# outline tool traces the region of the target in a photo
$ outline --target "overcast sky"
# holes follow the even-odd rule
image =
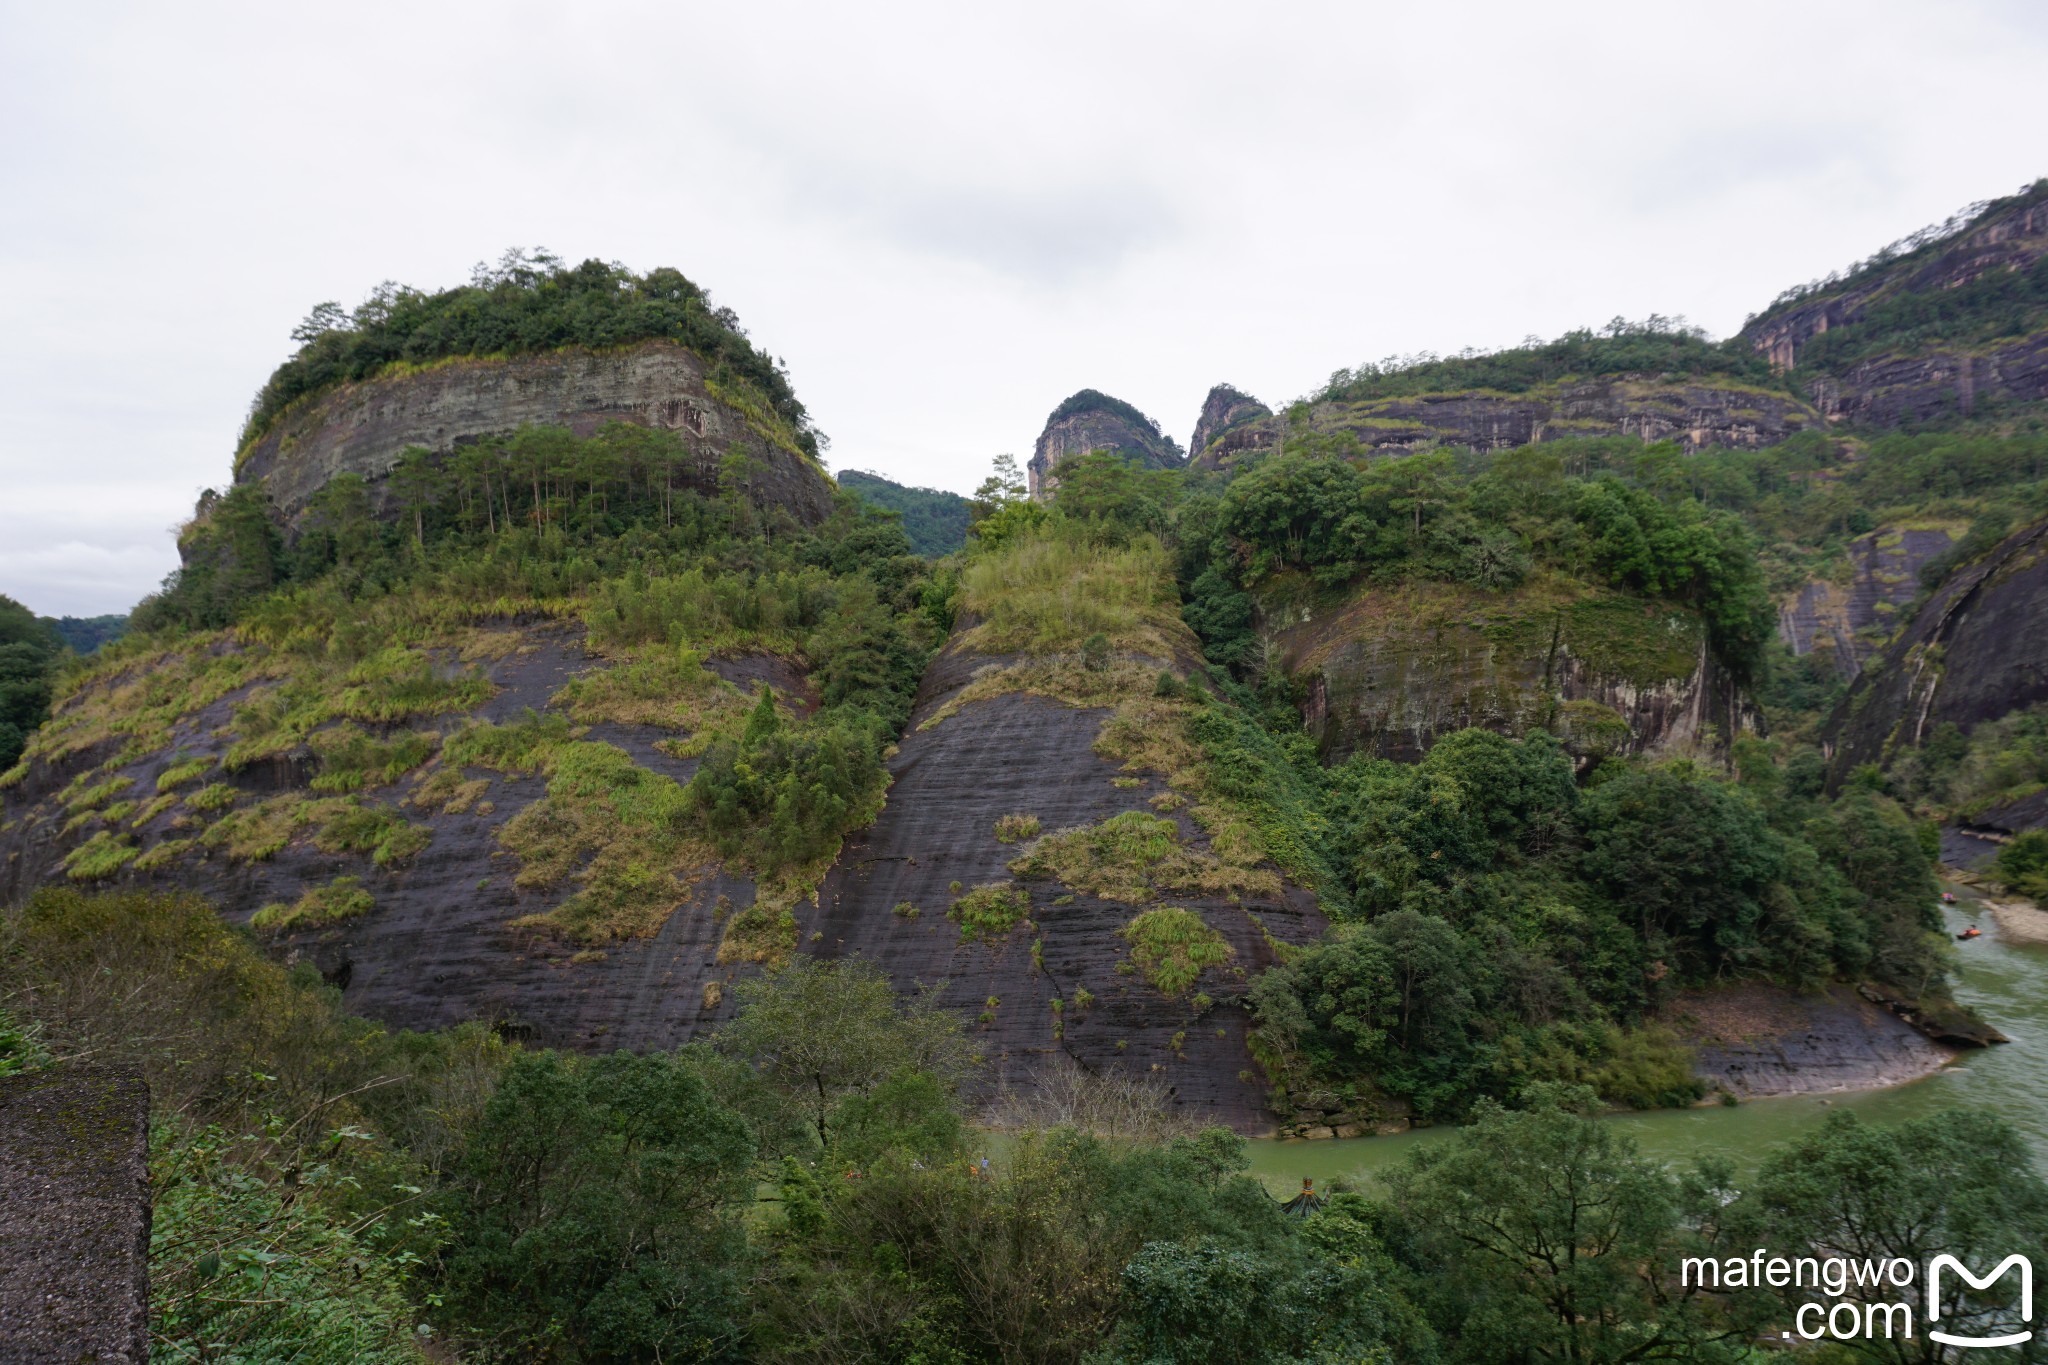
[[[356,303],[382,279],[443,288],[513,244],[687,272],[780,357],[830,442],[829,464],[966,492],[1000,451],[1026,455],[1049,408],[1089,385],[1133,401],[1185,442],[1209,385],[1228,380],[1273,404],[1309,392],[1333,369],[1398,352],[1497,347],[1614,317],[1677,312],[1724,336],[1781,290],[2048,171],[2040,91],[2048,60],[2048,6],[2030,2],[1614,4],[862,4],[107,4],[0,2],[0,590],[47,614],[122,612],[176,564],[172,533],[201,487],[224,482],[246,407],[314,302]]]

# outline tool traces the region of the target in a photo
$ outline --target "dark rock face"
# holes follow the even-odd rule
[[[615,420],[679,432],[698,463],[692,486],[715,492],[720,458],[733,451],[761,462],[753,494],[760,504],[785,508],[802,523],[815,524],[829,514],[833,485],[814,460],[769,438],[741,412],[712,395],[702,359],[672,342],[652,341],[601,353],[578,349],[501,359],[460,360],[409,373],[348,384],[283,417],[237,460],[237,482],[262,481],[287,519],[295,519],[313,493],[339,473],[356,473],[378,486],[408,446],[418,445],[444,456],[460,445],[530,424],[564,426],[584,436]]]
[[[1579,756],[1721,749],[1739,733],[1761,731],[1762,718],[1731,676],[1710,657],[1698,618],[1672,608],[1614,594],[1589,592],[1562,600],[1530,590],[1491,594],[1457,585],[1431,584],[1390,592],[1368,590],[1337,604],[1264,603],[1267,635],[1290,675],[1309,675],[1304,721],[1332,763],[1359,752],[1400,761],[1417,760],[1441,735],[1473,725],[1517,736],[1536,729],[1553,729]]]
[[[1931,251],[1900,262],[1897,267],[1866,272],[1841,286],[1769,311],[1748,323],[1739,335],[1768,356],[1780,370],[1796,367],[1802,347],[1814,337],[1860,320],[1875,301],[1903,292],[1919,293],[1954,288],[1993,272],[2026,270],[2048,252],[2048,196],[2025,193],[1984,216]]]
[[[511,922],[559,905],[574,885],[542,891],[515,886],[516,860],[498,845],[498,830],[545,793],[545,780],[474,768],[464,776],[490,780],[482,801],[458,814],[403,805],[412,782],[363,794],[364,805],[389,807],[434,830],[429,847],[407,863],[378,868],[363,856],[325,853],[297,839],[266,861],[240,862],[194,847],[155,877],[126,873],[136,884],[170,886],[204,895],[232,922],[246,924],[266,903],[287,902],[343,873],[358,876],[377,906],[359,919],[277,938],[270,949],[287,961],[310,961],[343,990],[349,1008],[397,1027],[438,1028],[478,1018],[545,1045],[588,1048],[672,1047],[732,1011],[729,997],[718,1010],[704,1007],[706,984],[728,982],[746,968],[716,961],[724,927],[722,910],[752,905],[754,883],[714,867],[702,870],[687,899],[651,938],[613,942],[593,954]],[[500,691],[471,715],[496,722],[515,720],[529,707],[544,712],[553,693],[578,672],[603,665],[583,648],[580,628],[523,627],[520,647],[482,667]],[[63,785],[70,772],[38,772],[4,795],[12,826],[0,840],[0,893],[15,898],[62,876],[61,859],[84,836],[62,832],[63,810],[35,804]],[[178,721],[168,746],[120,770],[138,792],[154,791],[158,774],[180,756],[219,758],[229,742],[216,733],[257,689],[252,686]],[[653,747],[663,729],[606,723],[592,728],[587,738],[618,745],[643,767],[686,784],[698,761],[674,758]],[[318,767],[309,753],[237,774],[235,784],[258,795],[305,790]],[[802,703],[806,689],[783,661],[746,658],[712,664],[745,690],[764,678]],[[145,844],[174,834],[167,811],[136,832]],[[434,722],[445,732],[463,719],[451,715]],[[88,753],[76,760],[79,768],[108,756]]]
[[[893,783],[881,819],[847,842],[816,903],[796,906],[799,951],[835,957],[857,953],[883,963],[905,990],[946,982],[942,1002],[958,1011],[988,1059],[979,1099],[1029,1088],[1046,1065],[1130,1070],[1172,1088],[1174,1103],[1191,1116],[1262,1131],[1264,1080],[1244,1047],[1248,1017],[1239,1002],[1248,980],[1274,961],[1272,943],[1312,941],[1325,925],[1310,893],[1296,889],[1265,899],[1172,898],[1205,918],[1233,948],[1229,964],[1206,971],[1197,987],[1216,1003],[1202,1012],[1118,971],[1122,928],[1141,907],[1113,904],[1050,882],[1030,883],[1030,921],[995,942],[966,942],[947,912],[962,887],[1003,880],[1024,845],[999,842],[994,823],[1005,814],[1036,814],[1047,833],[1140,809],[1165,789],[1158,777],[1132,778],[1093,751],[1104,714],[1017,693],[977,702],[928,729],[917,729],[993,659],[954,646],[929,668],[910,729],[890,763]],[[240,862],[195,846],[155,873],[122,873],[128,884],[173,887],[206,896],[234,923],[347,873],[376,901],[361,917],[268,940],[274,955],[315,965],[355,1011],[397,1027],[438,1028],[477,1018],[536,1044],[591,1050],[670,1048],[712,1030],[736,1009],[731,984],[759,968],[718,959],[727,916],[754,904],[754,883],[718,865],[699,869],[687,896],[651,937],[583,949],[513,922],[553,908],[575,890],[573,882],[545,890],[516,886],[517,860],[499,845],[499,830],[545,794],[545,780],[471,768],[462,776],[490,783],[470,808],[452,813],[406,805],[417,778],[360,797],[434,830],[428,848],[408,862],[380,869],[362,855],[328,854],[297,837],[267,860]],[[17,897],[63,876],[62,857],[84,839],[52,797],[71,777],[111,755],[87,750],[53,771],[42,765],[5,793],[7,826],[0,838],[0,896]],[[579,628],[544,623],[517,627],[518,646],[480,665],[499,692],[469,715],[502,723],[539,709],[574,675],[603,663],[585,651]],[[137,792],[150,792],[173,760],[221,756],[231,739],[220,730],[265,681],[179,719],[164,747],[119,769]],[[698,763],[656,749],[662,729],[602,722],[585,738],[615,744],[648,770],[687,784]],[[786,661],[757,655],[709,665],[745,690],[766,682],[802,710],[816,695]],[[303,752],[234,777],[252,795],[307,791],[318,760]],[[145,847],[173,834],[169,810],[131,833]],[[1207,835],[1185,816],[1176,816],[1185,844],[1206,848]],[[445,732],[464,721],[452,715],[430,723]]]
[[[1191,460],[1197,460],[1214,443],[1236,429],[1272,416],[1271,410],[1257,400],[1226,384],[1213,387],[1206,398],[1187,451]]]
[[[1684,381],[1648,375],[1546,384],[1522,394],[1463,392],[1316,404],[1310,411],[1307,424],[1315,433],[1349,433],[1367,454],[1399,455],[1444,445],[1494,451],[1573,436],[1633,435],[1647,441],[1676,440],[1689,452],[1709,445],[1758,450],[1822,422],[1814,407],[1782,391],[1705,378]],[[1233,427],[1195,452],[1195,462],[1206,468],[1226,468],[1248,452],[1277,446],[1291,419],[1281,414]]]
[[[1864,320],[1873,307],[1906,295],[1940,293],[1989,276],[2031,270],[2048,252],[2048,195],[2038,187],[1988,209],[1961,232],[1885,267],[1862,271],[1840,286],[1774,309],[1749,323],[1740,335],[1783,371],[1799,366],[1806,347],[1817,337]],[[1907,336],[1897,348],[1809,381],[1815,404],[1828,420],[1875,427],[1890,427],[1973,414],[1983,409],[2048,399],[2048,334],[2036,334],[1973,346],[1921,344]]]
[[[148,1255],[151,1215],[147,1154],[149,1095],[138,1072],[67,1067],[0,1078],[0,1362],[145,1362],[148,1358]]]
[[[1840,676],[1853,678],[1897,625],[1896,612],[1919,595],[1919,569],[1954,544],[1952,529],[1942,527],[1885,528],[1853,540],[1848,547],[1847,582],[1813,580],[1780,606],[1779,634],[1795,655],[1803,656],[1818,651],[1830,655]]]
[[[1749,985],[1682,994],[1667,1012],[1695,1051],[1694,1074],[1710,1087],[1744,1098],[1868,1089],[1917,1079],[1949,1063],[1957,1048],[1933,1040],[1886,1008],[1841,985],[1815,996],[1798,996],[1770,986]]]
[[[1083,390],[1061,403],[1049,418],[1036,443],[1026,470],[1032,497],[1048,499],[1057,483],[1053,473],[1064,459],[1103,449],[1113,450],[1147,467],[1165,469],[1184,465],[1185,457],[1173,440],[1160,432],[1157,424],[1126,403],[1093,390]]]
[[[1010,879],[1007,865],[1024,846],[999,842],[994,825],[1003,815],[1035,814],[1046,832],[1099,822],[1124,811],[1146,811],[1165,784],[1152,774],[1135,787],[1116,786],[1121,769],[1092,750],[1104,714],[1018,693],[975,702],[929,729],[917,728],[973,678],[973,668],[999,661],[955,649],[937,660],[895,761],[888,805],[875,824],[849,841],[822,889],[813,951],[832,957],[858,954],[885,966],[903,990],[945,983],[940,999],[970,1020],[970,1034],[986,1058],[983,1098],[1025,1090],[1049,1067],[1076,1064],[1089,1073],[1122,1069],[1170,1086],[1173,1105],[1192,1116],[1251,1132],[1270,1130],[1262,1074],[1246,1049],[1248,1014],[1240,1002],[1248,981],[1276,960],[1267,938],[1292,944],[1314,940],[1326,925],[1310,893],[1289,887],[1282,898],[1237,900],[1170,897],[1164,902],[1196,911],[1234,951],[1228,967],[1204,972],[1196,988],[1216,1001],[1204,1014],[1117,970],[1123,943],[1117,932],[1143,907],[1107,902],[1052,882],[1020,882],[1030,893],[1028,920],[997,941],[967,941],[945,912],[963,888]],[[1201,848],[1207,839],[1191,819],[1178,815],[1183,842]]]
[[[1973,415],[1981,410],[2048,399],[2048,332],[1975,352],[1953,348],[1934,348],[1905,355],[1891,354],[1861,362],[1837,377],[1817,378],[1810,387],[1817,407],[1830,420],[1864,426],[1891,427]]]
[[[1830,783],[1837,786],[1860,764],[1884,761],[1900,748],[1919,744],[1943,721],[1965,730],[2048,699],[2048,519],[2016,533],[1984,558],[1953,575],[1882,654],[1868,663],[1827,722],[1824,741],[1830,756]]]

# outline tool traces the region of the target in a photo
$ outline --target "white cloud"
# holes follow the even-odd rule
[[[1305,393],[1333,368],[1395,352],[1500,345],[1621,314],[1682,313],[1723,334],[1786,285],[1823,273],[1960,206],[2045,173],[2035,104],[2048,23],[2027,3],[1629,4],[945,5],[355,4],[340,10],[237,3],[0,7],[0,589],[51,612],[125,608],[175,562],[168,532],[200,486],[223,481],[247,400],[287,349],[289,328],[319,299],[354,301],[385,277],[438,287],[514,242],[685,271],[738,310],[758,342],[789,360],[798,389],[833,439],[833,462],[965,491],[999,450],[1025,451],[1051,405],[1085,384],[1126,396],[1184,438],[1208,384],[1226,379],[1274,401]]]

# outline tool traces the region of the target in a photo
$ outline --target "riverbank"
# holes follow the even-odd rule
[[[1667,1020],[1694,1052],[1694,1073],[1710,1091],[1742,1099],[1863,1091],[1922,1079],[1952,1062],[1964,1049],[1931,1039],[1883,1006],[1840,984],[1807,996],[1759,983],[1682,993],[1666,1011]]]
[[[1960,838],[1951,839],[1949,831],[1944,831],[1944,876],[1969,888],[1972,893],[1971,904],[1982,907],[2002,941],[2023,946],[2048,946],[2048,912],[2031,900],[2004,894],[2002,885],[1989,879],[1984,872],[1989,863],[1989,857],[1973,858],[1976,849],[1961,845]],[[1996,845],[1980,839],[1975,841],[1995,849]],[[1951,853],[1958,856],[1951,862]]]
[[[1636,1142],[1646,1154],[1680,1167],[1709,1152],[1734,1160],[1739,1173],[1750,1171],[1770,1152],[1844,1110],[1875,1123],[1895,1123],[1956,1107],[1991,1113],[2014,1125],[2032,1145],[2041,1170],[2048,1175],[2048,1006],[2048,946],[2016,943],[1988,931],[1983,938],[1957,947],[1956,999],[2012,1038],[2007,1045],[1963,1050],[1956,1059],[1913,1082],[1822,1094],[1788,1094],[1686,1109],[1617,1113],[1603,1119]],[[1302,1177],[1313,1177],[1320,1188],[1336,1178],[1368,1184],[1418,1146],[1442,1140],[1456,1130],[1447,1126],[1416,1130],[1395,1136],[1317,1142],[1256,1140],[1250,1145],[1254,1171],[1279,1198],[1299,1189]],[[1985,912],[1974,892],[1954,884],[1965,903],[1948,908],[1946,929],[1955,934]]]

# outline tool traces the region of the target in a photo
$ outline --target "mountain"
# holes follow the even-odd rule
[[[1920,822],[2028,807],[2032,640],[2045,637],[2031,533],[2048,503],[2048,442],[2012,404],[1933,424],[1816,397],[1812,337],[1775,362],[1763,330],[1722,344],[1662,318],[1508,350],[1359,367],[1279,414],[1225,385],[1204,399],[1192,461],[1141,411],[1089,388],[1054,409],[1032,453],[1030,498],[994,496],[964,548],[965,500],[850,472],[835,496],[802,405],[764,351],[680,274],[513,263],[459,291],[385,293],[352,316],[318,311],[260,395],[230,483],[182,533],[183,566],[122,639],[59,677],[50,716],[0,781],[0,896],[56,885],[198,892],[278,959],[316,970],[359,1013],[422,1030],[482,1020],[504,1038],[594,1052],[668,1049],[727,1028],[771,968],[858,960],[958,1023],[983,1060],[964,1091],[980,1113],[1079,1075],[1142,1083],[1187,1120],[1329,1132],[1456,1118],[1535,1079],[1585,1083],[1619,1104],[1687,1103],[1701,1092],[1673,1023],[1678,992],[1732,980],[1869,990],[1947,1037],[1965,1036],[1927,932],[1933,885]],[[1889,354],[1957,345],[1955,330],[1892,335]],[[1997,245],[2028,241],[2028,211],[1999,206]],[[1841,331],[1890,325],[1881,290]],[[1972,277],[2019,289],[2033,266]]]
[[[1284,414],[1235,420],[1193,452],[1196,465],[1222,470],[1280,444],[1291,432],[1351,439],[1368,455],[1399,455],[1440,447],[1499,450],[1558,440],[1617,435],[1648,441],[1672,440],[1688,451],[1709,447],[1763,448],[1824,424],[1817,407],[1785,390],[1765,359],[1745,347],[1712,343],[1679,321],[1655,317],[1641,323],[1614,322],[1600,332],[1576,331],[1554,341],[1494,353],[1412,357],[1338,371],[1318,394]]]
[[[958,551],[964,545],[970,520],[971,504],[965,497],[941,490],[905,486],[869,472],[846,470],[836,476],[840,487],[850,490],[873,505],[899,514],[913,551],[930,559]]]
[[[1128,403],[1092,389],[1083,389],[1063,400],[1048,416],[1026,468],[1032,497],[1048,499],[1057,485],[1055,473],[1062,460],[1099,450],[1114,450],[1143,468],[1170,469],[1184,465],[1186,457],[1174,440],[1162,432],[1158,423]]]
[[[2009,197],[1973,205],[1948,220],[1895,243],[1847,271],[1787,292],[1745,326],[1737,338],[1767,358],[1834,423],[1873,427],[1917,425],[1994,414],[2048,398],[2048,178]]]
[[[66,616],[59,618],[43,618],[75,653],[88,655],[103,645],[119,639],[126,631],[128,620],[127,614],[112,614],[88,618]]]
[[[1206,397],[1189,444],[1190,459],[1199,459],[1217,442],[1242,427],[1271,416],[1270,408],[1226,383],[1212,387]]]

